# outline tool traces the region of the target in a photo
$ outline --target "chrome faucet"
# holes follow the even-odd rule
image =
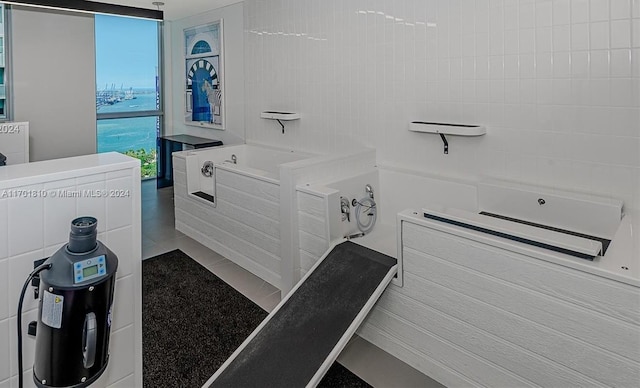
[[[370,184],[366,184],[365,189],[365,190],[368,194],[371,199],[375,198],[374,197],[374,195],[372,187]]]

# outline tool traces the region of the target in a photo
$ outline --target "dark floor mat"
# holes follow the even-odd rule
[[[145,387],[201,387],[267,315],[265,311],[179,250],[171,252],[143,261],[143,378]],[[369,387],[369,385],[335,362],[319,385],[323,387]]]

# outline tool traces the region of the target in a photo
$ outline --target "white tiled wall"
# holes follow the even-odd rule
[[[246,140],[316,152],[332,152],[360,144],[377,148],[378,163],[471,180],[489,176],[622,198],[628,207],[640,208],[640,0],[321,0],[248,0],[244,1],[245,51]],[[445,156],[439,136],[408,132],[408,122],[417,120],[485,124],[489,133],[479,138],[449,137],[450,153]],[[288,123],[284,136],[276,123],[258,118],[263,110],[283,110],[301,113],[302,119]]]
[[[141,368],[140,305],[140,197],[139,166],[95,174],[88,173],[86,168],[79,177],[52,181],[46,174],[41,177],[41,182],[33,185],[13,187],[1,178],[0,215],[0,386],[17,387],[16,307],[22,286],[28,275],[33,269],[33,261],[50,256],[67,242],[71,220],[84,214],[97,217],[99,227],[98,239],[118,255],[119,259],[110,350],[113,356],[104,378],[99,379],[98,387],[115,383],[128,376],[134,381],[141,381]],[[23,311],[24,350],[25,384],[32,387],[31,372],[35,347],[35,338],[26,335],[26,323],[37,319],[37,303],[30,289],[25,297]],[[77,193],[84,188],[122,190],[128,190],[128,195],[92,197],[84,195],[77,197],[61,197],[62,191]],[[47,193],[46,197],[12,196],[6,193],[28,190],[40,193],[42,189]]]

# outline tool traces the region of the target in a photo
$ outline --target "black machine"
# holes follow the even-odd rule
[[[6,156],[1,153],[0,154],[0,166],[5,166],[6,164],[6,158],[7,160]]]
[[[112,317],[112,309],[118,262],[117,256],[97,239],[97,220],[92,217],[81,217],[72,220],[69,242],[32,272],[30,278],[39,275],[39,309],[36,336],[36,347],[33,374],[34,383],[39,387],[85,387],[96,381],[106,369],[109,357],[109,340]],[[21,337],[19,339],[19,352],[21,349]],[[19,354],[19,364],[23,363]],[[21,311],[22,297],[19,304]],[[19,321],[18,328],[20,337],[20,325]]]

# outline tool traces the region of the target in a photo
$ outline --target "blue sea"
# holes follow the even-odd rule
[[[99,153],[113,151],[124,152],[128,150],[135,150],[144,149],[147,151],[156,150],[157,122],[157,117],[142,117],[136,118],[98,120],[97,125],[97,149]],[[103,105],[98,108],[97,113],[106,113],[132,111],[147,111],[156,109],[156,96],[155,91],[146,90],[148,91],[135,91],[135,99],[125,100],[109,105]]]

